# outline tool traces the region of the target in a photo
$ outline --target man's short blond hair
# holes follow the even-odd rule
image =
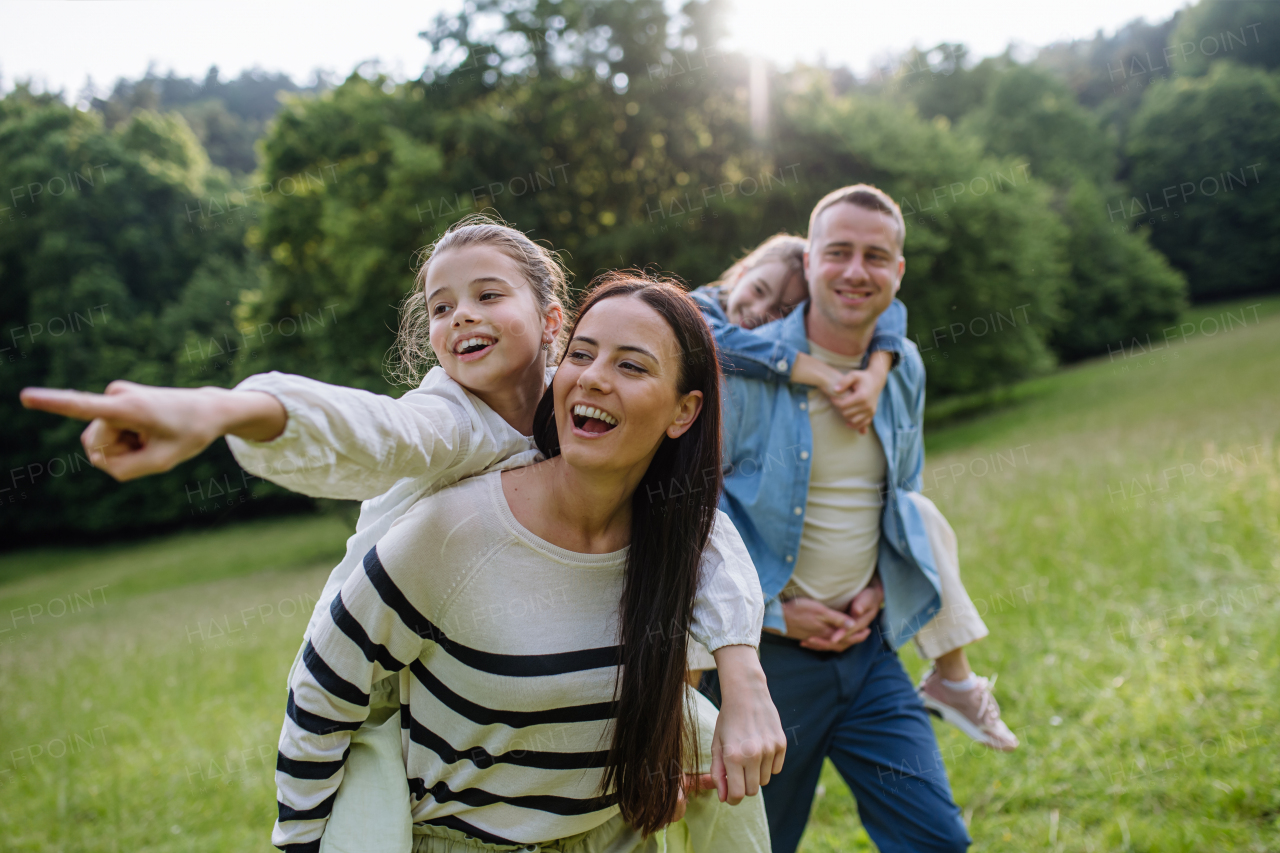
[[[808,233],[809,239],[813,238],[817,220],[822,213],[835,205],[845,203],[869,210],[887,214],[893,220],[898,251],[902,252],[905,241],[905,222],[899,207],[890,196],[876,187],[866,184],[858,184],[840,188],[829,193],[820,200],[811,213]]]

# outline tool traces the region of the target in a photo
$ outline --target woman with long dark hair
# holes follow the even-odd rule
[[[686,645],[701,556],[715,516],[720,484],[719,374],[713,338],[694,303],[677,285],[616,273],[593,289],[574,323],[561,365],[536,417],[535,436],[547,460],[526,468],[476,477],[422,499],[370,550],[313,634],[304,666],[295,669],[280,750],[280,817],[274,841],[287,849],[308,849],[318,841],[337,792],[350,734],[366,720],[370,687],[389,673],[398,673],[401,702],[398,722],[418,852],[537,845],[565,851],[632,850],[682,812],[684,772],[698,753],[685,677]],[[748,820],[752,812],[730,808],[723,820]]]

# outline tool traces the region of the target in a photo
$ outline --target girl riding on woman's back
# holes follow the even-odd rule
[[[275,372],[251,377],[234,389],[158,389],[126,382],[112,382],[104,396],[33,388],[23,393],[24,404],[93,421],[81,437],[95,464],[122,480],[167,470],[226,434],[237,459],[252,473],[311,496],[365,501],[346,555],[330,576],[293,667],[306,666],[311,634],[343,584],[372,547],[415,502],[463,478],[528,464],[540,457],[531,435],[536,407],[546,391],[563,319],[564,276],[555,256],[514,229],[475,216],[451,227],[429,251],[407,302],[401,336],[402,368],[416,371],[429,351],[438,361],[416,388],[397,399]],[[703,558],[690,629],[691,636],[714,652],[724,680],[730,681],[712,743],[713,767],[722,800],[738,802],[780,769],[784,740],[753,648],[758,642],[763,604],[755,571],[736,532],[723,514],[718,514]],[[377,685],[370,702],[396,703],[388,685]]]

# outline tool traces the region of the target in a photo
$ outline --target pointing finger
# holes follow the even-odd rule
[[[99,394],[69,390],[32,387],[23,389],[20,393],[20,400],[25,408],[50,412],[82,420],[91,420],[102,417],[111,417],[120,411],[119,403]]]

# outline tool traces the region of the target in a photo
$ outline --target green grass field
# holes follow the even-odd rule
[[[959,536],[965,581],[992,634],[970,650],[976,671],[1000,676],[996,695],[1025,746],[1011,756],[988,752],[949,727],[936,727],[953,786],[978,851],[1280,851],[1280,679],[1280,380],[1280,299],[1241,314],[1241,305],[1197,309],[1195,333],[1153,353],[1132,348],[1018,387],[1001,410],[929,431],[924,490],[947,514]],[[7,851],[265,851],[274,814],[273,754],[285,703],[284,681],[314,601],[348,531],[335,516],[254,523],[113,548],[37,550],[0,556],[0,847]],[[802,850],[806,853],[871,849],[846,786],[828,766]],[[911,650],[903,651],[913,676],[924,667]],[[1224,329],[1228,310],[1246,320]]]

